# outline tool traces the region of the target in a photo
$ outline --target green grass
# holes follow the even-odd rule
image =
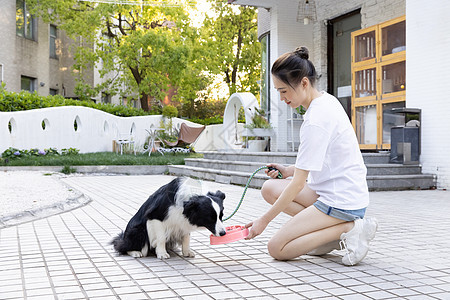
[[[71,166],[94,165],[177,165],[184,165],[184,158],[191,158],[200,157],[203,155],[194,153],[186,154],[169,154],[162,155],[158,153],[152,153],[150,157],[146,154],[137,154],[136,156],[132,154],[124,154],[122,155],[110,152],[100,152],[98,153],[91,153],[71,155],[66,155],[34,156],[11,159],[0,159],[0,166]]]

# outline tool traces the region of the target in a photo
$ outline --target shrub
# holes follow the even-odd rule
[[[178,112],[177,108],[171,105],[166,105],[168,106],[164,106],[162,110],[162,115],[167,118],[172,119],[170,118],[176,117],[178,116]]]
[[[133,116],[142,116],[152,114],[141,109],[126,106],[110,104],[98,103],[91,101],[71,99],[65,98],[59,95],[51,96],[41,96],[36,93],[38,92],[30,93],[24,90],[18,93],[6,91],[3,83],[0,87],[0,111],[20,111],[50,107],[67,106],[83,106],[96,109],[118,116],[126,117]]]
[[[188,119],[191,121],[195,123],[198,123],[204,125],[218,124],[222,124],[223,122],[223,116],[214,116],[216,117],[211,117],[202,119],[198,118],[194,118]]]
[[[75,148],[67,148],[69,149],[64,148],[62,149],[61,150],[61,155],[74,155],[78,154],[80,150]]]
[[[259,109],[255,107],[255,111],[252,117],[251,123],[249,125],[245,125],[243,126],[250,129],[259,128],[264,128],[268,129],[273,127],[271,125],[268,121],[265,116],[265,110],[263,109]]]
[[[28,150],[20,150],[16,148],[10,147],[3,152],[1,156],[4,159],[15,159],[23,157],[34,156],[38,156],[65,155],[72,155],[77,154],[79,153],[79,149],[71,148],[65,149],[67,148],[61,149],[61,153],[55,148],[50,148],[42,150],[36,149],[36,148]]]
[[[66,165],[62,168],[61,173],[68,175],[67,174],[75,173],[77,171],[76,169],[71,167],[71,166]]]

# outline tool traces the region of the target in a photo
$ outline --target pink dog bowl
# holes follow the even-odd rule
[[[249,232],[248,228],[244,226],[236,225],[238,226],[232,226],[226,227],[226,234],[223,236],[217,236],[211,235],[210,238],[210,244],[212,245],[216,245],[229,243],[243,239],[248,236]]]

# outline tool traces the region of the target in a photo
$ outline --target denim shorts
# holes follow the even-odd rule
[[[363,219],[365,214],[366,208],[359,209],[355,210],[346,210],[332,207],[318,200],[312,204],[319,210],[324,213],[335,218],[340,219],[346,221],[353,221],[357,219]]]

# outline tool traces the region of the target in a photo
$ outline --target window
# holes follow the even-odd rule
[[[34,78],[29,77],[25,76],[21,76],[21,89],[27,91],[32,92],[36,90],[36,79]]]
[[[36,21],[29,11],[27,11],[26,5],[24,0],[16,0],[16,35],[24,37],[30,39],[35,40],[35,31]]]
[[[57,27],[54,25],[50,25],[49,43],[49,50],[50,58],[57,58],[56,49],[57,30]]]
[[[58,89],[51,89],[50,87],[49,91],[49,95],[55,96],[53,95],[58,95]]]
[[[111,95],[107,93],[103,92],[102,93],[102,99],[101,99],[103,103],[111,103]]]

